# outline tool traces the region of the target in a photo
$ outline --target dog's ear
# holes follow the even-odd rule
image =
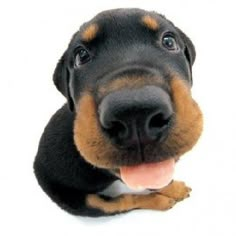
[[[70,73],[66,65],[66,52],[65,52],[59,61],[57,65],[53,75],[53,79],[54,83],[57,88],[67,99],[68,105],[70,110],[73,111],[74,109],[74,105],[73,100],[71,96],[69,85],[70,81]]]
[[[196,57],[196,53],[195,48],[192,42],[189,37],[178,28],[176,27],[182,40],[183,40],[185,47],[184,51],[186,58],[188,61],[190,65],[190,69],[191,67],[192,66],[194,62]]]

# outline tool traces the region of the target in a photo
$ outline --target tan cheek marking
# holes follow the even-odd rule
[[[106,213],[110,214],[118,212],[123,212],[128,211],[134,209],[145,209],[162,210],[166,210],[171,208],[175,204],[175,200],[159,194],[157,193],[150,193],[152,194],[144,195],[137,195],[125,194],[111,200],[107,201],[101,198],[97,195],[95,194],[91,194],[87,196],[87,204],[91,207],[99,209]]]
[[[82,40],[86,42],[89,42],[93,40],[96,36],[99,28],[97,24],[92,24],[88,26],[82,33]]]
[[[158,22],[152,17],[148,15],[142,17],[142,21],[146,27],[154,31],[158,30],[159,26]]]
[[[203,120],[201,111],[198,105],[192,98],[191,94],[190,89],[187,85],[184,80],[183,80],[177,76],[172,77],[171,85],[172,95],[175,108],[175,113],[176,117],[175,124],[176,124],[166,141],[164,142],[164,146],[166,150],[177,150],[180,155],[191,149],[195,144],[199,138],[202,132],[203,126]]]
[[[79,104],[77,108],[77,114],[74,123],[74,141],[77,148],[81,154],[87,161],[96,166],[108,168],[113,166],[112,160],[108,159],[112,156],[114,157],[117,156],[117,152],[105,137],[103,136],[99,126],[96,111],[96,106],[93,98],[88,92],[81,97]]]

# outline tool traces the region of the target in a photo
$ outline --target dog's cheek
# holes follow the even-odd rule
[[[164,143],[164,149],[168,150],[173,153],[176,153],[177,155],[181,155],[190,150],[195,145],[199,138],[202,132],[203,124],[203,120],[202,113],[198,105],[191,96],[191,92],[189,87],[185,81],[176,75],[172,77],[171,84],[172,96],[175,112],[175,124],[170,133],[170,134]]]
[[[113,160],[108,157],[117,156],[116,151],[113,147],[103,135],[100,127],[98,121],[96,111],[96,106],[93,97],[89,93],[85,93],[81,98],[77,108],[76,109],[76,117],[74,123],[74,140],[76,147],[84,159],[88,162],[95,166],[105,168],[109,168],[113,167]]]

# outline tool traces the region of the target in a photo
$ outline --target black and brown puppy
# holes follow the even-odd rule
[[[137,9],[118,9],[100,13],[92,20],[84,24],[71,40],[68,48],[58,63],[53,78],[56,86],[67,98],[69,106],[65,105],[51,118],[42,136],[34,165],[35,173],[39,183],[47,194],[60,206],[72,214],[90,216],[97,216],[110,215],[137,209],[150,209],[165,210],[170,208],[178,201],[188,196],[190,189],[183,182],[171,181],[174,164],[180,156],[191,149],[197,141],[202,131],[202,115],[197,103],[192,99],[190,90],[192,84],[191,67],[195,59],[195,52],[193,44],[187,36],[163,16],[156,13]],[[126,194],[113,198],[99,194],[116,180],[120,178],[131,187],[154,188],[160,190],[146,195]]]

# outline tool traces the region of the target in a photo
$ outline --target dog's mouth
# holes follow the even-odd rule
[[[176,162],[179,160],[179,157],[173,157],[164,161],[152,163],[143,163],[138,165],[130,166],[123,166],[118,169],[115,170],[116,175],[120,177],[125,184],[130,188],[134,190],[153,189],[160,189],[166,186],[172,181],[174,173],[175,167]]]

